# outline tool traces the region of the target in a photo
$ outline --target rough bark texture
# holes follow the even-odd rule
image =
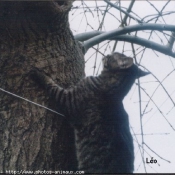
[[[82,53],[77,44],[74,40],[68,24],[68,13],[72,3],[67,1],[33,2],[23,2],[1,1],[0,4],[0,87],[4,89],[43,105],[55,109],[54,102],[48,99],[47,95],[30,79],[28,73],[33,66],[43,69],[51,75],[54,80],[64,87],[68,87],[77,83],[84,75],[84,61]],[[74,137],[73,130],[65,119],[51,112],[27,102],[0,91],[0,171],[5,172],[8,170],[76,170],[76,162],[74,144]]]

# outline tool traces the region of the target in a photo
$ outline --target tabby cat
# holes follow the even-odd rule
[[[49,94],[56,102],[70,122],[70,124],[74,127],[75,135],[75,141],[79,170],[83,170],[86,173],[132,173],[134,169],[134,153],[133,140],[130,132],[129,125],[128,116],[123,107],[122,101],[132,86],[136,78],[146,75],[147,73],[138,68],[133,62],[133,59],[122,54],[118,53],[114,53],[103,58],[103,69],[100,75],[96,77],[90,76],[82,80],[74,87],[65,89],[54,83],[54,81],[42,71],[36,68],[30,72],[34,80],[45,88]]]

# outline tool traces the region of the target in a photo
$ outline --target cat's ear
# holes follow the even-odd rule
[[[129,57],[126,56],[126,55],[116,52],[112,54],[112,58],[113,57],[115,62],[117,63],[117,67],[120,69],[126,69],[132,66],[133,64],[133,58]]]
[[[108,69],[108,60],[110,56],[108,54],[106,57],[105,55],[102,59],[103,70],[104,69]]]

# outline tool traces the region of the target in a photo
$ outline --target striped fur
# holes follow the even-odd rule
[[[35,69],[33,73],[43,87],[45,87],[50,96],[54,99],[75,129],[75,141],[77,152],[77,157],[79,165],[79,170],[83,170],[87,173],[132,173],[134,169],[134,153],[133,140],[130,132],[129,125],[128,116],[123,107],[122,101],[130,89],[134,82],[141,72],[145,75],[137,66],[133,64],[133,59],[122,54],[118,53],[114,53],[103,58],[103,65],[104,67],[102,73],[96,77],[90,76],[80,81],[75,87],[67,89],[62,89],[59,85],[55,84],[53,80],[40,71]]]

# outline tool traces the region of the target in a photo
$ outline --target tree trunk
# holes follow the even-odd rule
[[[73,36],[69,28],[68,19],[68,13],[71,7],[71,2],[67,1],[29,2],[0,1],[0,87],[13,93],[55,110],[59,108],[53,101],[49,99],[46,93],[31,80],[28,74],[32,67],[38,67],[50,74],[53,79],[63,87],[68,87],[77,83],[84,75],[84,60],[83,55],[78,45],[74,40]],[[30,103],[0,91],[0,172],[6,172],[10,170],[29,170],[33,171],[38,170],[77,170],[77,165],[74,144],[74,135],[73,130],[66,120],[62,117],[49,111]]]

